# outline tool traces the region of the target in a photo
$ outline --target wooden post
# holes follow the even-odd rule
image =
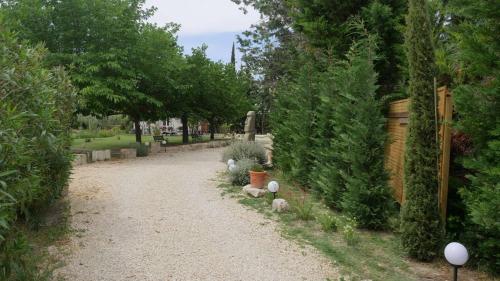
[[[439,101],[439,106],[438,106],[440,121],[440,158],[439,181],[439,210],[444,223],[446,219],[448,192],[448,184],[450,161],[451,139],[451,126],[453,109],[451,93],[447,89],[445,86],[438,89]]]

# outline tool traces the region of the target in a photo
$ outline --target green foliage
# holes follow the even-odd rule
[[[357,245],[360,241],[361,240],[358,233],[356,231],[357,223],[356,221],[351,219],[352,220],[347,220],[342,229],[342,234],[344,239],[348,245],[353,246]]]
[[[22,39],[26,39],[34,43],[44,43],[51,52],[46,62],[51,65],[63,65],[71,68],[71,79],[79,89],[78,93],[81,98],[79,109],[82,113],[99,115],[122,114],[129,116],[133,121],[166,116],[165,103],[178,86],[175,79],[177,72],[176,65],[182,61],[181,51],[176,42],[175,33],[178,27],[173,24],[161,28],[144,22],[153,13],[153,9],[143,9],[144,0],[129,0],[123,1],[111,0],[40,1],[22,0],[2,0],[2,9],[9,23]],[[40,19],[32,19],[33,14],[40,15]],[[140,143],[140,133],[137,138]]]
[[[147,157],[149,154],[149,146],[143,143],[136,143],[134,146],[135,149],[136,147],[136,151],[137,157]]]
[[[61,195],[62,190],[66,186],[70,173],[72,157],[68,148],[71,144],[70,129],[75,103],[75,94],[67,76],[61,68],[50,70],[44,67],[45,50],[40,47],[27,47],[25,43],[17,41],[9,31],[0,22],[0,84],[2,88],[0,94],[0,280],[22,280],[18,278],[32,278],[26,275],[32,271],[24,261],[29,253],[29,246],[25,244],[23,239],[12,233],[14,223],[21,219],[30,220],[32,215]]]
[[[297,74],[298,77],[283,84],[279,91],[276,101],[276,106],[272,116],[273,138],[273,160],[278,167],[285,173],[302,184],[307,184],[312,167],[314,157],[311,148],[313,146],[315,130],[315,116],[314,112],[318,102],[317,92],[318,78],[312,65],[309,64],[302,67]]]
[[[305,195],[303,195],[304,196],[290,198],[289,202],[292,210],[294,212],[298,219],[306,221],[313,219],[313,203],[309,197]]]
[[[437,155],[438,149],[436,138],[434,88],[433,81],[435,73],[433,40],[426,0],[409,0],[409,14],[407,18],[407,26],[406,43],[408,55],[410,80],[409,81],[409,92],[411,100],[409,121],[406,145],[404,174],[405,198],[401,214],[401,237],[403,246],[410,255],[420,260],[430,260],[437,256],[442,233],[438,207]]]
[[[318,216],[317,215],[316,219],[320,224],[323,230],[323,231],[328,232],[337,231],[338,227],[338,221],[335,217],[328,214],[322,214]]]
[[[74,131],[72,135],[73,138],[80,139],[81,139],[104,138],[117,136],[124,133],[124,132],[119,129],[121,128],[116,127],[112,129],[98,130],[94,131],[90,130],[82,130]]]
[[[341,99],[337,99],[342,105],[350,108],[350,112],[344,111],[348,115],[344,117],[345,131],[337,135],[337,141],[342,143],[346,149],[340,153],[340,157],[350,169],[343,172],[346,188],[342,198],[342,209],[349,215],[355,218],[359,226],[364,228],[379,229],[386,227],[388,218],[391,213],[392,197],[388,183],[388,177],[384,167],[384,148],[387,138],[385,130],[385,119],[382,114],[382,106],[380,100],[376,100],[376,75],[373,64],[375,57],[376,48],[373,37],[368,36],[353,45],[345,63],[336,73],[337,86]]]
[[[267,162],[267,158],[265,150],[262,145],[255,142],[236,141],[226,148],[223,154],[223,161],[226,162],[230,159],[237,161],[244,159],[250,159],[259,164],[263,164]]]
[[[316,121],[318,133],[312,148],[314,156],[314,160],[310,175],[309,181],[312,188],[325,199],[327,205],[338,210],[342,208],[341,203],[341,199],[345,189],[345,182],[342,173],[346,173],[348,166],[342,159],[341,152],[347,149],[337,136],[344,134],[346,122],[350,122],[351,108],[338,101],[340,97],[338,92],[337,83],[337,76],[333,74],[337,67],[332,66],[328,70],[322,83],[320,90],[320,98],[321,102],[318,107]]]
[[[500,43],[498,39],[500,10],[497,2],[489,1],[454,0],[450,2],[451,16],[461,19],[456,25],[449,27],[457,51],[454,58],[458,59],[461,69],[460,83],[453,91],[458,119],[457,128],[471,137],[473,146],[473,150],[470,155],[466,155],[462,162],[463,166],[470,171],[468,175],[469,183],[461,188],[460,192],[465,208],[465,225],[459,236],[471,251],[471,263],[496,274],[500,274],[500,227],[498,206],[500,206],[500,118],[498,111],[500,104],[500,70],[499,63]]]
[[[232,171],[229,172],[229,174],[230,180],[233,185],[244,186],[250,183],[249,172],[255,164],[255,161],[251,159],[247,159],[243,158],[244,159],[239,159],[236,163],[236,168]]]
[[[255,163],[257,164],[255,164],[251,167],[250,171],[255,172],[264,172],[263,166],[259,164]]]
[[[378,34],[380,46],[380,59],[376,64],[376,70],[380,74],[378,83],[382,86],[380,90],[383,94],[390,94],[401,78],[399,68],[405,59],[402,50],[403,37],[400,26],[404,23],[404,15],[406,11],[406,2],[401,0],[358,0],[354,1],[330,0],[309,1],[305,0],[292,0],[290,6],[290,14],[293,19],[293,24],[296,30],[304,34],[311,44],[323,50],[342,54],[346,54],[352,44],[359,35],[351,31],[350,22],[353,18],[361,18],[366,24],[366,28],[373,34]]]

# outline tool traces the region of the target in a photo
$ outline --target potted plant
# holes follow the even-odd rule
[[[262,166],[263,165],[258,164],[254,164],[251,168],[249,172],[250,176],[250,183],[253,188],[257,188],[261,189],[265,187],[264,186],[267,175]]]

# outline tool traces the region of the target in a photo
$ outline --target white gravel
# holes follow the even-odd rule
[[[225,168],[220,161],[221,148],[200,151],[182,152],[170,155],[162,154],[140,159],[108,162],[75,168],[69,191],[73,228],[77,230],[71,239],[72,252],[66,259],[66,265],[56,273],[68,280],[188,280],[253,280],[257,281],[274,280],[337,280],[337,270],[326,258],[310,247],[304,247],[281,237],[276,223],[228,198],[222,198],[215,179],[217,172]]]

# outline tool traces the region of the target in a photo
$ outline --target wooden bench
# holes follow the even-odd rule
[[[157,136],[153,136],[154,141],[156,142],[160,142],[161,146],[167,146],[168,140],[169,139],[167,139],[162,135],[155,135]]]

